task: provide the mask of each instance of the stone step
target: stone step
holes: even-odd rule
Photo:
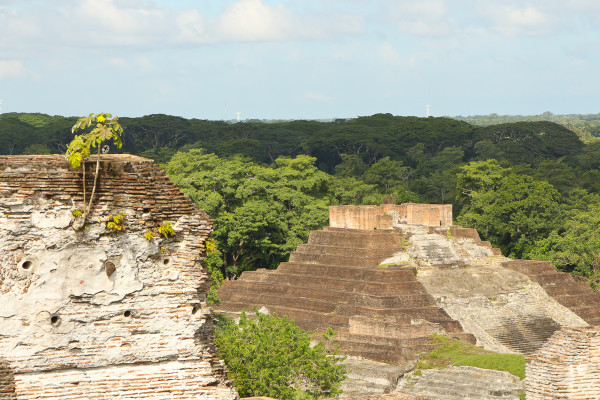
[[[336,339],[339,342],[344,341],[364,344],[366,345],[372,343],[394,347],[404,347],[428,345],[432,344],[431,336],[416,332],[415,336],[402,338],[355,334],[344,332],[339,332]]]
[[[443,321],[453,321],[451,317],[442,309],[436,306],[424,307],[418,307],[398,309],[389,308],[383,309],[379,309],[360,306],[340,305],[336,311],[341,315],[347,315],[349,316],[358,315],[370,317],[375,317],[379,316],[384,317],[394,317],[399,321],[424,320],[435,323]]]
[[[344,256],[350,254],[365,257],[378,257],[382,254],[389,253],[393,254],[402,251],[403,249],[398,247],[396,244],[378,248],[368,247],[362,247],[350,246],[352,247],[329,245],[323,245],[307,243],[305,244],[299,244],[294,252],[303,253],[337,255]]]
[[[325,290],[308,286],[295,286],[288,284],[281,284],[273,280],[254,282],[240,281],[225,281],[217,292],[222,301],[227,301],[231,298],[232,294],[241,293],[252,295],[256,293],[267,293],[272,295],[276,295],[290,297],[298,297],[319,300],[327,302],[344,303],[374,308],[407,308],[435,306],[435,302],[430,295],[425,293],[422,287],[417,287],[418,291],[414,290],[415,294],[384,295],[361,293],[350,293],[346,291]]]
[[[402,381],[397,390],[403,393],[418,394],[437,399],[518,399],[518,395],[523,389],[523,384],[519,379],[505,372],[481,369],[472,367],[451,367],[441,370],[422,370],[422,376],[412,376],[410,381],[406,380]]]
[[[600,325],[600,314],[597,306],[593,306],[585,305],[587,306],[576,307],[572,307],[571,310],[572,311],[584,320],[589,324],[594,326],[596,325]]]
[[[341,386],[342,393],[341,396],[344,397],[355,396],[359,396],[367,394],[382,394],[389,390],[389,385],[385,384],[379,384],[364,380],[350,378],[346,378],[343,382]]]
[[[305,328],[305,321],[310,323],[310,325],[322,328],[326,328],[330,327],[334,329],[343,328],[348,326],[348,317],[330,313],[328,314],[320,312],[293,308],[277,305],[271,305],[266,307],[269,313],[275,313],[281,317],[285,316],[295,320],[296,324],[304,329],[315,330],[312,328]],[[225,302],[213,306],[214,311],[218,313],[239,314],[242,309],[246,309],[247,315],[253,315],[253,309],[251,304],[234,302]]]
[[[377,343],[367,343],[348,340],[340,340],[336,342],[338,343],[340,353],[350,355],[363,357],[372,360],[384,363],[399,365],[405,364],[417,358],[420,353],[431,351],[435,346],[431,344],[429,345],[412,345],[404,347],[389,346],[389,345]]]
[[[560,329],[560,325],[550,318],[535,318],[535,316],[529,316],[521,320],[514,318],[506,318],[503,326],[495,329],[489,329],[486,331],[505,346],[514,351],[524,354],[530,354],[539,349],[556,330]]]
[[[406,308],[436,306],[435,299],[429,293],[416,293],[414,294],[401,294],[394,296],[357,295],[348,299],[348,304],[358,305],[362,305],[366,307],[379,308]]]
[[[448,376],[452,376],[464,378],[471,380],[484,382],[489,384],[490,381],[502,384],[509,384],[520,383],[520,379],[513,375],[505,372],[486,369],[468,366],[462,366],[460,367],[452,367],[444,369],[444,373]]]
[[[539,283],[544,288],[549,286],[570,284],[574,282],[573,278],[570,274],[566,273],[561,273],[554,271],[556,272],[536,275],[530,275],[530,279],[535,282]]]
[[[558,295],[554,298],[562,305],[568,308],[577,307],[583,307],[596,305],[600,309],[600,293],[587,293],[583,292],[586,294],[564,295]],[[577,293],[576,291],[571,293]]]
[[[289,307],[325,313],[331,313],[335,311],[338,306],[338,303],[326,301],[318,299],[311,299],[300,297],[293,297],[269,293],[270,292],[253,292],[234,290],[228,292],[220,291],[221,301],[241,303],[259,307],[264,306],[269,307],[272,305],[285,305]]]
[[[568,295],[586,293],[592,293],[591,287],[587,283],[574,281],[574,282],[561,285],[557,285],[546,287],[544,287],[545,291],[551,296],[556,298],[557,296],[564,295]]]
[[[244,272],[238,281],[253,282],[264,282],[276,279],[279,284],[287,284],[297,286],[307,286],[315,288],[321,288],[324,290],[332,290],[345,291],[353,293],[377,293],[382,294],[422,292],[424,290],[419,282],[415,281],[401,282],[358,282],[354,280],[346,280],[344,276],[330,277],[314,277],[301,274],[293,274],[282,271],[278,271],[276,278],[272,272],[267,272],[259,271],[248,271]]]
[[[354,248],[363,248],[367,247],[376,248],[389,248],[389,246],[398,246],[398,249],[402,249],[403,240],[401,236],[392,231],[371,231],[343,229],[330,229],[326,228],[321,231],[311,231],[308,242],[310,244],[340,246]]]
[[[416,281],[416,269],[412,267],[390,266],[383,268],[368,268],[339,265],[309,264],[294,262],[284,262],[279,265],[277,271],[296,274],[302,274],[312,276],[324,276],[329,277],[334,276],[338,276],[348,280],[358,280],[383,282],[396,281]]]
[[[392,365],[375,361],[353,357],[348,357],[343,363],[348,371],[347,375],[349,379],[360,380],[377,384],[390,386],[395,385],[398,380],[408,369],[408,367]]]
[[[379,266],[381,262],[388,258],[396,252],[395,249],[387,252],[383,252],[377,256],[363,256],[359,253],[351,253],[344,255],[316,254],[311,253],[293,252],[290,254],[289,261],[295,263],[303,263],[329,265],[339,265],[355,267],[361,267],[374,268]]]
[[[295,310],[312,311],[325,314],[335,313],[336,315],[345,317],[357,315],[395,317],[397,321],[404,321],[408,323],[413,319],[421,319],[433,322],[453,322],[446,312],[436,306],[391,308],[372,308],[359,305],[345,304],[337,302],[329,302],[321,300],[278,295],[261,291],[240,291],[239,288],[228,290],[220,289],[218,293],[223,303],[214,306],[215,310],[225,310],[222,305],[231,304],[242,305],[247,310],[252,310],[254,306],[259,308],[265,306],[270,310],[276,307],[284,307]],[[286,314],[291,317],[296,318],[295,314]],[[232,311],[231,308],[225,311]],[[452,328],[456,324],[451,324]]]
[[[501,264],[503,267],[511,269],[524,274],[528,276],[535,275],[546,274],[550,273],[557,272],[555,268],[552,263],[544,261],[524,260],[509,260]]]

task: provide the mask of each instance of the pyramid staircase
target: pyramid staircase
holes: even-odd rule
[[[472,335],[464,333],[459,323],[448,316],[444,310],[436,306],[435,301],[416,278],[416,269],[403,263],[379,265],[383,261],[397,253],[405,251],[406,239],[399,230],[358,230],[326,227],[321,231],[311,231],[308,243],[299,246],[290,256],[289,262],[282,263],[277,270],[261,270],[244,272],[238,281],[225,282],[217,292],[223,303],[214,307],[215,311],[235,316],[243,309],[250,310],[254,307],[265,308],[270,312],[293,318],[298,326],[317,333],[326,331],[330,327],[338,332],[336,339],[342,354],[367,358],[375,361],[399,365],[414,359],[418,353],[431,349],[430,333],[441,332],[474,343],[475,339]]]
[[[560,304],[569,309],[591,325],[594,326],[600,325],[600,293],[594,292],[586,282],[579,281],[569,274],[564,272],[557,271],[552,263],[544,261],[522,260],[509,260],[501,264],[502,266],[519,272],[527,276],[533,281],[537,283],[553,298]]]

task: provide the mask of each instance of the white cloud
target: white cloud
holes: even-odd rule
[[[413,35],[420,36],[436,36],[445,35],[451,33],[453,29],[454,20],[450,17],[450,10],[443,0],[425,0],[417,2],[404,0],[398,0],[393,3],[388,16],[400,31]]]
[[[493,28],[507,35],[540,35],[548,33],[552,30],[553,26],[550,15],[532,6],[522,8],[505,8],[500,14],[500,19]]]
[[[507,36],[537,36],[550,34],[562,28],[568,23],[567,18],[568,12],[564,12],[561,19],[561,8],[552,2],[548,2],[535,6],[530,4],[525,6],[496,3],[485,3],[479,8],[480,14],[488,23],[489,29]]]
[[[270,6],[265,4],[260,0],[241,0],[228,8],[221,16],[218,21],[218,29],[220,34],[235,40],[250,41],[279,40],[286,38],[290,35],[289,29],[295,25],[294,16],[291,12],[282,5]]]
[[[33,43],[40,48],[53,46],[90,47],[161,47],[175,45],[215,43],[238,41],[273,41],[319,39],[329,39],[338,35],[361,33],[363,23],[359,17],[340,12],[332,14],[325,10],[293,11],[289,6],[282,4],[272,5],[262,0],[239,0],[221,9],[217,14],[203,15],[200,7],[192,9],[170,9],[168,5],[160,6],[149,0],[64,0],[39,4],[24,0],[23,6],[0,7],[0,48],[31,48]]]
[[[22,61],[18,60],[0,60],[0,79],[30,77],[35,75],[27,69],[24,65]]]

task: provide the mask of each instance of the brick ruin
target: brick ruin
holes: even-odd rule
[[[527,400],[565,400],[569,399],[596,400],[600,399],[600,326],[584,328],[566,328],[556,332],[540,350],[527,359],[526,369],[527,381]]]
[[[546,347],[563,329],[572,329],[576,332],[598,332],[589,327],[600,325],[600,294],[593,292],[587,283],[576,280],[569,274],[557,271],[550,262],[508,259],[481,238],[476,230],[453,225],[451,205],[385,204],[381,206],[338,206],[330,208],[330,226],[310,233],[308,243],[302,244],[275,270],[246,271],[237,281],[226,281],[217,292],[222,301],[215,310],[235,317],[243,309],[250,310],[255,306],[262,310],[293,318],[298,326],[318,333],[330,327],[338,332],[337,339],[341,353],[348,356],[349,379],[344,383],[344,395],[359,395],[367,393],[399,393],[449,399],[477,398],[516,399],[525,389],[515,376],[500,378],[491,373],[459,369],[405,380],[406,374],[418,353],[432,349],[431,333],[442,333],[500,353],[544,354]],[[581,359],[587,366],[576,371],[597,369],[598,346]],[[595,374],[585,384],[600,394],[600,382]],[[549,368],[538,369],[541,383]],[[561,371],[574,369],[568,363],[556,368]],[[528,375],[537,373],[528,365]],[[567,359],[557,359],[553,363],[562,363]]]
[[[390,229],[400,224],[408,224],[434,226],[448,226],[452,225],[452,205],[405,203],[400,205],[392,204],[383,204],[379,206],[365,205],[358,206],[354,205],[330,206],[330,227],[336,228],[359,229],[363,230],[380,229]]]
[[[237,395],[225,376],[223,365],[215,356],[209,310],[204,300],[209,283],[206,271],[201,265],[204,255],[204,243],[211,230],[211,220],[172,184],[163,171],[150,160],[130,155],[104,155],[94,204],[85,229],[75,232],[73,210],[82,208],[82,169],[73,170],[61,155],[43,156],[0,156],[0,399],[111,399],[115,398],[174,399],[236,399]],[[149,241],[144,234],[166,220],[172,222],[176,234],[171,238],[156,236]],[[123,232],[107,229],[108,215],[126,214]],[[87,162],[87,192],[89,197],[95,163],[93,158]]]

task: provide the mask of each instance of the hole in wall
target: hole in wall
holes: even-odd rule
[[[126,310],[123,314],[123,316],[127,318],[131,317],[132,314],[130,310]]]
[[[170,260],[168,258],[163,260],[164,265],[165,265],[169,264]]]
[[[152,210],[149,208],[143,208],[143,213],[147,214],[148,213]]]
[[[107,262],[105,265],[105,271],[107,275],[108,276],[110,277],[115,271],[116,270],[116,266],[111,262]]]
[[[198,304],[193,304],[192,313],[192,314],[196,314],[200,309],[200,305]]]
[[[26,269],[30,269],[32,265],[32,262],[28,260],[26,261],[22,264],[22,268],[28,270]]]
[[[51,315],[50,321],[52,325],[57,326],[60,324],[61,320],[59,316],[57,315],[53,315],[52,317]]]

